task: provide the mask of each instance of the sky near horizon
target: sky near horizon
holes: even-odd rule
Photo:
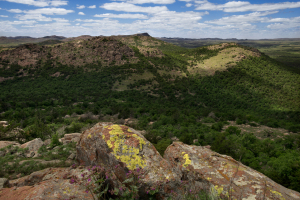
[[[107,36],[114,35],[126,35],[146,32],[155,37],[211,38],[265,39],[278,38],[300,38],[300,1],[262,0],[237,1],[219,0],[103,0],[99,1],[95,0],[88,0],[84,1],[74,0],[70,1],[60,0],[0,0],[0,36],[23,36],[40,37],[54,35],[69,37],[74,37],[82,35],[90,35],[94,36],[103,35]]]

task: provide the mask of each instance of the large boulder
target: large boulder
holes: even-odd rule
[[[163,157],[175,168],[183,169],[184,164],[189,169],[189,173],[199,173],[204,178],[214,185],[213,191],[219,196],[232,199],[255,200],[264,199],[293,200],[300,199],[300,193],[294,191],[281,186],[264,175],[240,163],[229,156],[219,154],[207,148],[201,147],[202,146],[187,145],[181,142],[173,142],[166,150]]]
[[[185,190],[193,189],[194,191],[196,185],[198,189],[202,189],[207,185],[208,181],[202,178],[197,174],[189,174],[189,178],[194,180],[193,184],[186,186],[182,184],[182,177],[186,175],[186,170],[182,170],[172,167],[170,163],[162,157],[151,143],[145,139],[143,135],[138,131],[123,125],[118,125],[110,123],[98,123],[93,127],[85,131],[81,136],[80,140],[77,145],[77,158],[80,165],[99,165],[104,166],[116,176],[118,180],[113,182],[113,187],[118,187],[125,179],[125,175],[129,170],[133,170],[137,168],[142,168],[145,172],[144,176],[142,180],[145,190],[140,192],[141,196],[146,195],[147,188],[160,185],[159,189],[161,200],[171,195],[171,191],[177,191],[182,190],[183,192],[178,194],[178,198],[183,198],[184,188]],[[120,165],[122,169],[114,167]]]
[[[39,154],[38,153],[39,148],[43,146],[44,144],[44,142],[39,138],[37,138],[21,145],[20,147],[23,148],[28,148],[28,151],[25,156],[29,158],[31,158],[35,156],[36,158]]]
[[[8,186],[11,188],[6,188],[0,189],[0,200],[22,200],[26,199],[39,200],[49,200],[66,199],[81,200],[85,199],[90,200],[94,199],[90,193],[86,193],[86,189],[82,186],[75,184],[70,184],[70,179],[75,176],[79,178],[82,173],[82,170],[78,168],[74,169],[70,168],[50,168],[35,172],[29,175],[9,182]]]
[[[144,169],[146,175],[142,179],[143,188],[160,185],[159,192],[160,199],[165,199],[170,195],[171,191],[176,191],[177,199],[183,199],[186,191],[198,191],[205,188],[211,191],[215,197],[220,196],[224,198],[249,200],[262,199],[280,199],[293,200],[300,199],[300,193],[288,189],[276,183],[264,175],[244,165],[228,156],[219,154],[205,147],[184,144],[181,142],[174,141],[166,150],[163,159],[151,143],[145,139],[141,133],[133,129],[123,125],[118,125],[110,123],[98,123],[93,127],[85,131],[81,136],[80,140],[77,145],[77,156],[78,162],[82,165],[101,165],[106,167],[118,177],[118,181],[113,182],[114,187],[119,186],[120,182],[124,181],[124,174],[138,167]],[[122,166],[122,169],[115,170],[116,165]],[[188,183],[187,185],[182,185],[182,181]]]
[[[21,145],[20,147],[23,148],[28,148],[28,151],[33,152],[37,152],[40,147],[44,145],[43,140],[42,142],[41,138],[37,138]]]

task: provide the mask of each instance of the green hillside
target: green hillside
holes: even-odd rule
[[[121,124],[125,119],[130,118],[137,122],[131,126],[148,132],[146,136],[162,154],[165,148],[172,142],[171,138],[176,137],[187,144],[204,145],[211,145],[213,150],[229,155],[251,167],[264,173],[279,183],[294,190],[300,191],[300,166],[300,137],[300,75],[287,67],[255,49],[233,43],[189,49],[182,48],[147,36],[118,36],[114,37],[97,37],[90,39],[57,44],[51,47],[27,46],[26,55],[17,50],[0,52],[0,120],[7,120],[12,125],[1,129],[0,140],[10,139],[7,133],[17,126],[26,131],[19,137],[27,140],[37,137],[45,139],[65,125],[69,125],[67,131],[79,131],[81,127],[97,122],[91,116],[79,119],[63,117],[67,115],[88,113],[100,116],[100,120],[113,120]],[[258,135],[250,130],[241,132],[241,125],[256,127],[266,126],[271,129],[264,129],[263,134]],[[33,55],[37,54],[41,55],[42,60],[27,58],[27,54]],[[234,121],[237,125],[223,128],[230,121]]]

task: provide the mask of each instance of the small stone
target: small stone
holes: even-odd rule
[[[1,189],[8,186],[9,182],[8,184],[8,179],[6,178],[0,178],[0,189]]]
[[[59,153],[57,152],[52,152],[53,155],[57,155]]]
[[[60,148],[61,147],[57,146],[52,149],[55,150],[56,150]]]
[[[43,156],[41,154],[37,153],[32,157],[34,158]]]
[[[26,155],[27,158],[32,158],[35,154],[35,152],[31,151],[33,152],[31,152],[27,154]]]
[[[75,155],[77,154],[73,153],[66,159],[75,160],[73,159],[77,156]]]

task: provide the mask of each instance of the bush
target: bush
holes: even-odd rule
[[[70,126],[65,128],[65,133],[70,133],[81,132],[82,127],[83,129],[83,124],[81,123],[72,122]]]
[[[167,138],[163,139],[160,140],[160,142],[159,140],[157,144],[154,144],[154,145],[157,150],[161,155],[162,157],[164,154],[164,152],[168,146],[172,143],[172,140],[170,139],[165,139]]]
[[[223,127],[224,124],[222,122],[218,122],[214,124],[213,124],[211,128],[214,130],[219,131],[221,131]]]
[[[215,120],[212,118],[210,117],[206,117],[202,119],[201,122],[204,123],[215,123]]]
[[[240,129],[234,126],[230,126],[224,131],[228,134],[231,135],[235,134],[236,135],[240,135],[241,131]]]
[[[52,135],[50,146],[52,147],[50,148],[52,148],[56,146],[61,145],[61,142],[59,142],[59,138],[58,133]]]
[[[236,121],[236,124],[241,125],[242,124],[246,124],[247,122],[247,121],[243,119],[239,119],[239,117]]]

